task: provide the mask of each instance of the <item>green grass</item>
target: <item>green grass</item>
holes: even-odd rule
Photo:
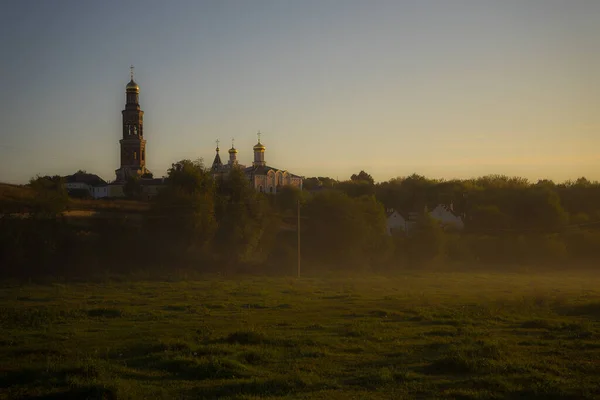
[[[131,399],[192,398],[219,399],[365,399],[437,398],[442,399],[591,399],[596,395],[600,373],[600,280],[597,276],[572,274],[528,275],[512,274],[416,273],[393,277],[303,278],[229,278],[209,277],[196,281],[153,281],[143,280],[15,286],[5,284],[0,289],[0,398],[59,399]]]

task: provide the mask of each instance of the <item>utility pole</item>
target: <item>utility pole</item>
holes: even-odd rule
[[[297,247],[297,275],[298,279],[300,276],[301,265],[300,244],[300,238],[301,240],[300,231],[300,199],[298,199],[297,204],[297,242],[298,240]]]

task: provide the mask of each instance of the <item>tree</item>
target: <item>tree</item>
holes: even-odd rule
[[[442,229],[436,221],[430,216],[428,212],[423,212],[420,216],[416,224],[411,230],[408,240],[409,263],[413,266],[424,266],[443,256],[445,248],[445,235]]]
[[[352,181],[359,181],[366,182],[372,185],[374,184],[374,180],[371,175],[367,173],[363,170],[362,170],[357,174],[353,174],[350,179]]]
[[[365,232],[366,238],[364,249],[365,254],[371,265],[376,265],[381,264],[388,260],[391,256],[393,251],[392,239],[387,234],[387,220],[385,210],[383,206],[373,195],[360,197],[355,200],[359,212],[364,219]]]
[[[316,177],[310,177],[303,180],[303,189],[308,191],[313,190],[319,188],[322,184],[320,180]]]
[[[168,172],[167,185],[156,197],[148,219],[152,233],[162,249],[169,248],[173,252],[167,257],[179,257],[185,253],[203,254],[207,249],[216,229],[215,209],[214,205],[215,185],[210,173],[204,166],[201,161],[182,160],[172,165]]]
[[[299,201],[303,201],[302,193],[299,188],[289,185],[285,185],[279,189],[276,195],[276,202],[278,209],[282,212],[287,213],[292,212],[295,214],[298,202]]]
[[[35,194],[33,202],[33,206],[31,213],[36,216],[40,216],[55,217],[67,209],[68,201],[68,193],[64,184],[64,179],[59,176],[46,176],[42,177],[38,176],[31,179],[29,185]]]
[[[337,186],[337,189],[343,192],[350,197],[357,198],[363,196],[370,196],[375,194],[375,186],[367,181],[363,180],[351,180],[349,181],[340,182]]]
[[[386,208],[393,208],[397,210],[402,210],[407,212],[421,209],[428,204],[438,202],[438,194],[437,187],[440,182],[428,179],[420,175],[414,174],[407,177],[399,177],[375,186],[375,191],[377,199],[383,203]]]
[[[258,193],[251,186],[243,170],[234,167],[229,173],[219,184],[217,190],[216,212],[218,223],[218,227],[214,239],[214,249],[224,267],[228,269],[245,264],[252,264],[262,262],[267,258],[275,239],[279,226],[279,221],[270,206],[265,194]]]
[[[478,206],[473,209],[469,215],[469,219],[466,222],[466,227],[470,230],[475,232],[488,234],[491,233],[496,233],[511,228],[511,220],[509,216],[501,212],[497,206],[493,205],[484,206]]]
[[[384,208],[373,196],[365,196],[357,198],[352,198],[340,191],[326,191],[317,194],[307,201],[302,213],[306,218],[303,231],[306,258],[315,263],[323,263],[337,269],[362,268],[382,263],[390,255],[391,247],[390,239],[386,234],[386,220]]]
[[[327,177],[311,177],[303,179],[303,189],[309,191],[321,188],[335,188],[338,184],[337,180]]]
[[[566,224],[568,219],[568,215],[561,206],[559,195],[550,187],[545,185],[519,190],[520,195],[514,202],[514,217],[518,227],[525,229],[538,229],[544,231],[556,231]]]
[[[129,176],[123,188],[123,192],[128,198],[137,199],[142,195],[142,191],[143,189],[140,181],[140,177],[136,176]]]
[[[309,200],[303,210],[303,214],[306,218],[305,227],[303,231],[306,258],[317,263],[324,263],[340,269],[346,269],[353,265],[364,263],[363,251],[366,241],[366,230],[363,217],[360,213],[356,204],[349,196],[337,191],[326,191],[317,194]]]

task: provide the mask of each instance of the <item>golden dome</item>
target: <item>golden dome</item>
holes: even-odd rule
[[[254,151],[263,151],[267,148],[264,145],[259,142],[253,147]]]
[[[238,153],[238,150],[233,147],[228,150],[229,154],[233,154]]]
[[[127,85],[126,88],[127,91],[134,91],[139,92],[139,87],[137,83],[132,79],[131,80]]]

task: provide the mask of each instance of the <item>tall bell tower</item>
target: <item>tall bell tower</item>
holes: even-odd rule
[[[119,141],[120,145],[120,168],[115,171],[117,181],[122,182],[133,176],[140,176],[149,172],[146,168],[146,156],[145,152],[146,140],[144,139],[143,120],[143,116],[144,112],[140,109],[139,100],[139,87],[133,78],[133,66],[131,66],[131,79],[126,88],[126,104],[125,108],[122,112],[122,139]]]

